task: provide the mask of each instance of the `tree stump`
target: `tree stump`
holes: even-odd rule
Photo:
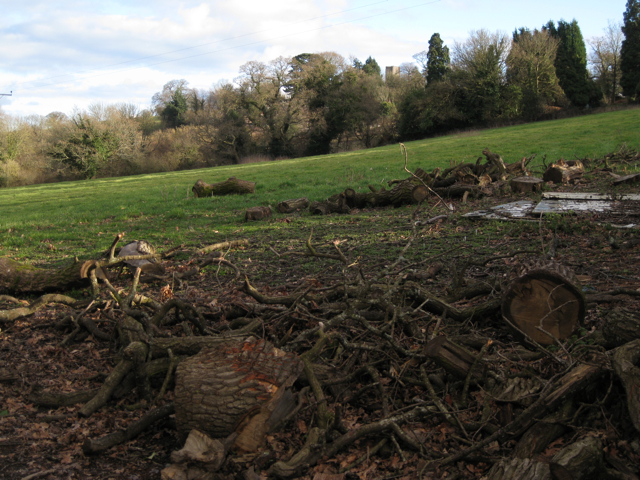
[[[255,220],[255,221],[267,219],[272,217],[272,209],[268,206],[255,206],[257,207],[252,207],[247,210],[245,214],[245,221]]]
[[[511,190],[515,193],[525,193],[536,192],[540,191],[544,182],[541,178],[531,177],[526,176],[524,177],[517,177],[512,179],[510,183]]]
[[[549,166],[543,175],[543,180],[546,182],[552,182],[558,184],[564,184],[581,177],[584,172],[584,166],[580,160],[565,161],[564,159],[560,159],[559,161]]]
[[[525,335],[541,345],[551,345],[557,340],[566,340],[584,319],[586,310],[586,301],[576,277],[569,268],[552,261],[541,259],[534,259],[519,265],[512,274],[513,278],[505,290],[502,302],[502,314],[508,324],[516,328],[516,335]]]
[[[208,184],[199,179],[192,188],[192,191],[196,198],[215,196],[220,196],[232,194],[246,194],[255,192],[255,183],[235,178],[236,177],[231,177],[222,183]]]
[[[261,445],[268,430],[290,412],[295,403],[289,388],[303,369],[303,363],[295,354],[283,352],[264,340],[250,338],[244,342],[203,350],[199,354],[180,363],[176,372],[175,405],[178,430],[183,433],[197,429],[210,435],[214,438],[225,438],[235,431],[239,434],[233,446],[244,451],[253,451]]]
[[[310,203],[307,197],[302,197],[302,198],[286,200],[281,202],[277,204],[276,209],[279,213],[285,214],[289,214],[294,212],[298,210],[304,210],[308,208]]]

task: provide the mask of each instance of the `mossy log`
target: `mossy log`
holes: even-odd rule
[[[561,159],[557,162],[550,165],[543,174],[543,180],[546,182],[552,182],[558,184],[564,184],[581,177],[584,172],[584,166],[580,160],[565,161],[564,159]]]
[[[342,193],[333,196],[323,202],[317,201],[312,202],[309,207],[310,214],[319,215],[325,215],[335,213],[346,214],[350,212],[350,207],[347,203],[345,196],[346,195]]]
[[[350,188],[345,190],[343,194],[349,207],[354,208],[381,207],[390,206],[399,207],[405,205],[416,204],[425,200],[429,194],[429,189],[425,186],[421,180],[411,176],[410,178],[394,183],[392,188],[388,190],[383,187],[379,188],[373,186],[369,186],[370,192],[366,192],[360,193]]]
[[[298,211],[306,210],[309,206],[310,203],[307,197],[302,197],[302,198],[286,200],[281,202],[277,204],[276,209],[279,213],[285,214],[289,214]]]
[[[515,327],[516,335],[528,337],[521,339],[526,342],[529,338],[542,345],[552,345],[557,340],[562,341],[567,339],[584,320],[586,309],[586,300],[576,277],[568,267],[541,258],[531,259],[518,265],[512,273],[512,280],[504,291],[502,303],[502,315],[510,326]]]
[[[204,350],[197,355],[182,362],[177,370],[175,396],[176,418],[179,431],[186,433],[193,429],[198,429],[216,438],[226,437],[234,432],[239,433],[234,447],[246,451],[253,451],[259,447],[269,429],[290,412],[295,403],[289,389],[302,370],[304,364],[295,354],[283,352],[264,340],[250,339],[233,345]]]
[[[235,178],[236,177],[231,177],[225,181],[220,183],[210,184],[205,183],[203,180],[199,179],[192,188],[192,191],[196,197],[200,198],[204,197],[230,195],[231,194],[247,194],[255,192],[255,183]]]
[[[6,257],[0,257],[0,292],[7,292],[15,294],[41,292],[62,291],[89,286],[90,282],[85,273],[87,264],[91,264],[94,262],[84,262],[76,261],[69,265],[58,269],[43,269],[21,263]]]

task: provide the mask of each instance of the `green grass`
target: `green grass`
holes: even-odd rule
[[[52,261],[71,256],[89,256],[107,248],[117,233],[126,232],[126,239],[144,238],[161,246],[166,245],[208,243],[250,234],[266,227],[277,229],[296,228],[279,223],[243,223],[243,213],[249,207],[259,205],[276,205],[279,201],[305,196],[312,200],[321,200],[348,187],[363,190],[370,184],[381,185],[391,179],[405,178],[404,159],[397,145],[317,157],[157,174],[0,189],[0,255],[31,261]],[[475,162],[485,147],[499,154],[509,163],[534,154],[539,165],[544,155],[549,163],[562,157],[568,159],[600,156],[613,151],[624,143],[635,149],[640,148],[640,108],[510,127],[468,132],[437,138],[406,143],[409,168],[430,170],[436,167],[447,167],[453,162]],[[196,199],[189,191],[199,177],[208,183],[221,182],[232,176],[256,182],[256,194]],[[309,217],[304,220],[311,225],[322,225],[323,219]]]

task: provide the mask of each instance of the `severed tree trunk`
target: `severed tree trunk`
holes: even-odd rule
[[[81,288],[89,286],[90,282],[86,275],[86,266],[94,263],[77,261],[66,267],[58,269],[42,269],[15,261],[5,257],[0,257],[0,291],[6,291],[12,293],[23,293],[57,291],[65,291],[74,288]]]
[[[281,202],[277,204],[276,209],[279,213],[287,214],[292,213],[299,210],[304,210],[308,208],[310,203],[307,197],[302,197],[302,198],[286,200]]]
[[[640,397],[637,392],[640,392],[640,368],[637,366],[640,361],[640,339],[637,339],[617,349],[613,357],[613,364],[614,370],[622,382],[625,388],[628,408],[632,423],[636,429],[640,432]]]
[[[245,214],[245,221],[255,220],[255,221],[267,219],[272,217],[272,209],[268,206],[255,206],[257,207],[252,207],[247,210]]]
[[[568,267],[540,258],[519,265],[503,296],[502,305],[502,315],[510,326],[515,327],[517,336],[525,336],[542,345],[551,345],[557,340],[566,340],[584,319],[586,310],[586,301],[576,277]]]
[[[303,369],[303,363],[295,354],[283,352],[264,340],[249,339],[232,345],[203,350],[197,355],[180,363],[176,373],[175,404],[178,429],[184,434],[195,428],[217,438],[227,437],[234,432],[238,434],[234,447],[246,451],[255,451],[262,443],[269,429],[290,412],[295,404],[289,388]]]
[[[420,180],[414,177],[411,177],[405,180],[395,181],[391,189],[379,188],[369,186],[370,192],[359,193],[350,188],[344,191],[344,195],[348,206],[353,208],[380,207],[390,206],[399,207],[405,205],[415,204],[423,201],[429,196],[429,190]]]
[[[565,161],[564,159],[560,159],[559,161],[549,166],[543,175],[543,180],[546,182],[552,182],[558,184],[564,184],[581,177],[584,172],[584,166],[580,160]]]
[[[640,313],[636,311],[632,311],[624,308],[616,308],[607,314],[606,319],[607,319],[602,328],[602,333],[608,348],[613,348],[618,347],[632,341],[640,338]]]
[[[426,345],[424,354],[448,372],[459,378],[464,379],[467,377],[469,371],[476,361],[476,357],[464,348],[450,341],[444,336],[438,336],[432,340]],[[485,362],[480,362],[475,368],[473,372],[473,376],[476,380],[482,378],[487,368]]]
[[[535,177],[530,177],[526,176],[524,177],[519,177],[513,178],[510,182],[510,187],[514,193],[525,193],[536,192],[540,191],[544,182],[543,180]]]
[[[255,193],[255,183],[235,178],[236,177],[231,177],[222,183],[208,184],[199,179],[192,188],[194,195],[199,198],[204,197],[229,195],[230,194],[240,194]]]
[[[325,215],[335,213],[345,214],[350,213],[350,208],[345,198],[345,194],[337,194],[323,202],[315,201],[310,204],[309,209],[312,214],[319,215]]]
[[[512,458],[504,459],[494,465],[489,472],[486,480],[552,480],[548,464],[538,461],[526,458],[517,458]]]
[[[552,478],[557,479],[582,479],[603,478],[599,475],[604,468],[603,455],[603,445],[601,440],[596,437],[589,436],[567,446],[555,455],[549,465]]]

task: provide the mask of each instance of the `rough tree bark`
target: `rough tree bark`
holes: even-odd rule
[[[255,193],[255,183],[235,178],[236,177],[231,177],[223,182],[212,184],[208,184],[199,179],[192,188],[192,191],[196,197],[202,197],[219,196],[233,194],[240,194]]]
[[[283,352],[264,340],[251,339],[234,345],[204,350],[197,355],[180,363],[176,373],[175,405],[178,429],[184,433],[196,428],[216,438],[226,437],[235,431],[239,434],[235,442],[236,447],[245,451],[252,451],[259,447],[270,428],[288,413],[293,406],[293,399],[289,389],[302,370],[303,363],[295,354]]]
[[[306,210],[309,206],[310,203],[307,197],[302,197],[302,198],[286,200],[281,202],[277,204],[276,209],[279,213],[285,214],[289,214],[299,210]]]
[[[558,184],[564,184],[581,177],[584,172],[584,166],[580,160],[565,161],[564,159],[560,159],[559,161],[549,166],[543,175],[543,180],[546,182],[552,182]]]
[[[54,291],[65,291],[74,288],[81,288],[89,285],[89,279],[83,274],[88,264],[94,263],[77,261],[65,267],[58,269],[42,269],[4,257],[0,257],[0,291],[6,291],[15,294]]]

